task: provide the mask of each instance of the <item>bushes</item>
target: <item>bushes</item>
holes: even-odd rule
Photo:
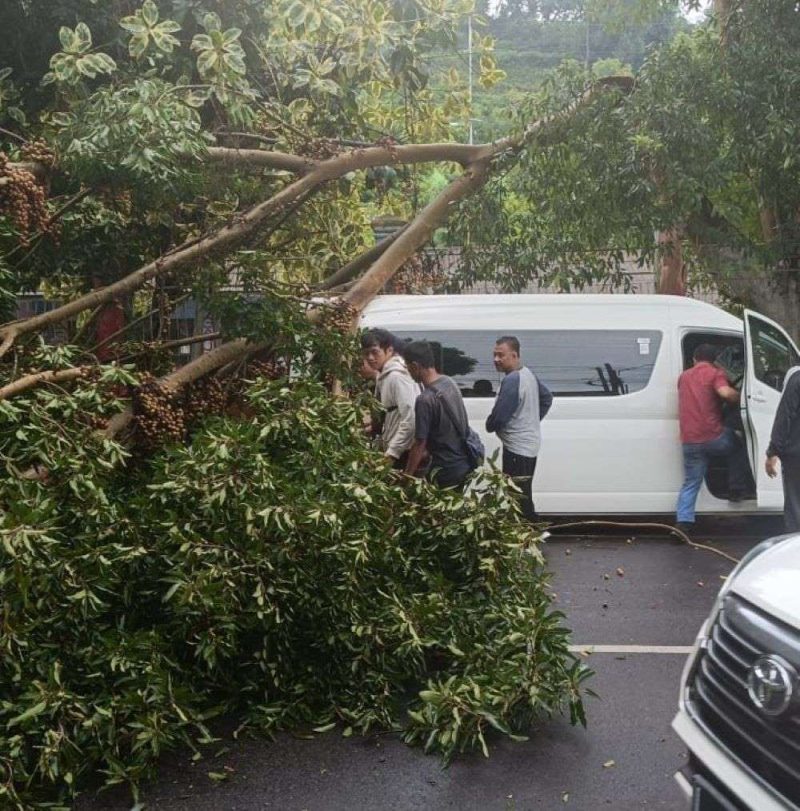
[[[515,736],[524,732],[533,718],[567,709],[574,721],[583,720],[579,686],[587,672],[569,654],[560,615],[550,610],[541,558],[532,533],[520,526],[514,502],[495,471],[485,474],[485,488],[466,498],[415,482],[405,486],[362,441],[359,403],[330,397],[321,385],[308,381],[289,386],[279,381],[258,383],[248,390],[248,419],[208,419],[189,444],[172,448],[118,473],[119,446],[91,439],[85,430],[63,428],[62,412],[102,408],[93,385],[55,399],[43,392],[0,407],[0,437],[9,472],[0,485],[2,507],[0,571],[4,615],[0,631],[0,796],[20,806],[55,797],[65,801],[99,769],[107,782],[136,782],[150,773],[161,750],[210,739],[206,722],[216,714],[231,713],[267,732],[303,724],[321,730],[339,722],[346,735],[379,727],[403,728],[405,737],[449,758],[455,751],[485,744],[490,727]],[[10,471],[33,453],[49,457],[52,467],[48,483],[21,481]],[[47,439],[48,420],[62,426]],[[120,406],[105,402],[106,413]]]

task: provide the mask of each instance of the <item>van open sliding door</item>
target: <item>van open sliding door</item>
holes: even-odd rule
[[[795,344],[785,331],[775,322],[756,312],[744,310],[746,357],[743,406],[745,422],[749,429],[748,447],[756,481],[759,507],[781,509],[783,504],[782,484],[780,478],[771,479],[766,475],[764,464],[774,418],[781,395],[784,378],[788,369],[800,363],[800,354]]]

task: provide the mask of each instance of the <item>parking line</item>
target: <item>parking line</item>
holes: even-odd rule
[[[586,644],[582,645],[569,645],[569,651],[579,653],[599,653],[622,654],[675,654],[686,655],[692,652],[692,646],[625,645],[605,645]]]

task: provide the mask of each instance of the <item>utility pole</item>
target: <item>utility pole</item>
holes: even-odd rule
[[[472,36],[472,14],[468,15],[468,113],[469,117],[468,132],[469,144],[472,145],[474,141],[473,120],[473,59]]]
[[[587,18],[585,25],[585,68],[588,72],[590,65],[590,24]]]

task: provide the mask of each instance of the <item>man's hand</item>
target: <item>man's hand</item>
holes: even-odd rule
[[[778,474],[778,465],[779,457],[775,456],[767,456],[765,464],[765,471],[769,478],[775,478]]]
[[[740,392],[731,386],[722,386],[716,389],[716,391],[719,397],[727,402],[734,404],[738,404],[740,401]]]

